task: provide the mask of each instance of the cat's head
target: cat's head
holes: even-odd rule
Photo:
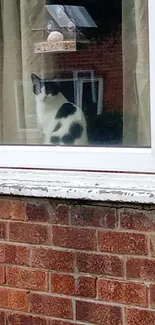
[[[53,100],[58,94],[59,90],[58,83],[55,81],[44,79],[39,78],[38,76],[33,73],[32,72],[31,77],[33,88],[33,92],[38,100],[45,102],[51,100]]]

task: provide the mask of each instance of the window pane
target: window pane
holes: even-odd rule
[[[148,0],[91,0],[71,1],[37,0],[33,1],[23,0],[16,1],[10,0],[1,0],[0,55],[1,82],[0,93],[0,144],[29,144],[99,146],[150,147],[150,109],[149,76],[148,23]]]

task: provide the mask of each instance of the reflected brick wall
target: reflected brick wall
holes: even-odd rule
[[[147,206],[111,204],[96,205],[90,202],[81,202],[41,199],[1,197],[0,202],[0,325],[69,325],[73,324],[80,325],[86,324],[91,325],[143,325],[155,325],[155,206]]]
[[[118,111],[122,110],[123,104],[123,90],[122,61],[122,45],[121,41],[117,41],[112,38],[110,38],[99,45],[92,45],[89,49],[80,51],[56,54],[56,66],[61,70],[73,71],[74,70],[86,70],[93,69],[96,77],[103,77],[104,81],[104,90],[103,94],[104,106],[104,110],[110,111]]]

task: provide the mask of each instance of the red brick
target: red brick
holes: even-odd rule
[[[155,311],[148,310],[136,309],[130,308],[126,308],[126,325],[154,325],[155,323]]]
[[[116,213],[116,209],[107,207],[103,207],[93,206],[95,207],[87,206],[72,206],[71,209],[71,223],[74,225],[83,226],[98,227],[114,229],[118,226],[118,221]]]
[[[29,266],[29,261],[30,251],[29,247],[24,246],[14,245],[6,244],[5,247],[5,262],[9,264],[13,264]]]
[[[58,320],[56,319],[52,319],[50,323],[50,325],[77,325],[79,324],[74,321],[74,323],[71,323],[67,321]],[[87,325],[83,323],[84,324],[80,323],[80,325]]]
[[[31,294],[30,299],[30,312],[41,314],[54,317],[71,319],[73,318],[72,307],[72,302],[70,299],[58,297],[55,297],[48,294]]]
[[[98,293],[99,299],[101,299],[105,301],[128,304],[133,304],[141,306],[147,306],[147,299],[148,291],[147,287],[143,284],[138,283],[126,282],[112,280],[100,279],[98,281]]]
[[[30,289],[35,290],[46,291],[47,289],[47,272],[37,270],[27,269],[16,267],[12,267],[8,266],[7,268],[6,275],[6,284],[9,286],[16,287],[24,289]]]
[[[123,276],[123,263],[122,258],[120,258],[116,256],[103,255],[97,254],[77,253],[77,268],[79,272],[102,275]]]
[[[83,322],[88,322],[98,324],[111,325],[109,324],[120,325],[122,324],[122,315],[121,308],[113,306],[103,305],[103,304],[80,301],[76,301],[76,319]]]
[[[55,319],[52,319],[50,323],[50,325],[77,325],[79,324],[74,321],[74,323],[72,323],[67,321],[63,321]],[[80,325],[85,325],[84,323],[82,324],[80,322]]]
[[[6,325],[5,319],[5,315],[4,311],[0,311],[0,325]]]
[[[53,236],[52,241],[55,246],[65,247],[69,248],[85,250],[95,250],[97,246],[96,232],[95,230],[83,229],[74,228],[68,227],[61,227],[53,226],[52,232]]]
[[[10,222],[9,227],[9,239],[13,241],[16,241],[26,243],[30,243],[44,245],[42,244],[46,245],[50,244],[50,230],[48,226],[31,223]]]
[[[53,204],[52,202],[51,206],[53,210],[53,212],[51,214],[51,223],[53,224],[68,225],[69,223],[69,205],[61,204]]]
[[[82,276],[73,278],[75,277],[71,275],[59,274],[51,274],[51,291],[54,293],[60,294],[75,295],[83,297],[92,297],[92,298],[96,297],[96,279],[91,277],[84,277]]]
[[[62,294],[73,295],[75,294],[75,288],[74,277],[72,275],[56,274],[52,273],[54,274],[51,274],[51,292],[54,293]]]
[[[151,307],[155,308],[155,284],[150,284],[150,303]]]
[[[0,266],[0,285],[6,284],[5,283],[5,266],[1,265]]]
[[[142,280],[155,281],[155,260],[147,259],[134,258],[130,258],[127,260],[126,267],[127,277],[130,278],[140,279]]]
[[[4,199],[0,199],[0,219],[24,220],[25,218],[25,205],[23,201],[19,200],[14,200],[8,199],[2,198]]]
[[[147,244],[147,240],[146,236],[142,234],[128,233],[115,232],[105,231],[101,231],[103,232],[99,232],[98,236],[99,240],[99,248],[101,251],[114,253],[123,254],[124,254],[146,255],[148,253]]]
[[[74,253],[70,252],[53,250],[54,249],[39,248],[36,248],[32,249],[32,266],[41,268],[53,270],[57,271],[72,272],[73,270],[74,264],[74,260],[75,258]]]
[[[21,265],[29,265],[29,259],[30,251],[28,247],[24,246],[15,245],[0,243],[0,263],[16,264]]]
[[[5,244],[4,243],[0,243],[0,263],[4,263],[5,261]]]
[[[27,293],[26,291],[22,291],[11,289],[6,288],[2,287],[4,288],[0,288],[0,308],[16,309],[19,310],[27,311],[28,305],[27,297]]]
[[[48,210],[49,206],[48,202],[44,201],[45,202],[36,201],[35,199],[35,203],[27,203],[26,206],[26,213],[27,219],[28,221],[39,222],[48,222],[50,219],[50,215]],[[33,199],[32,202],[34,202]]]
[[[96,278],[90,277],[79,276],[75,281],[75,295],[82,297],[86,297],[95,298],[96,296]]]
[[[8,325],[49,325],[49,320],[47,318],[35,316],[24,314],[13,313],[9,313],[7,318],[8,322]]]
[[[77,325],[74,321],[74,324],[67,321],[63,321],[54,319],[52,319],[50,325]]]
[[[150,238],[150,250],[151,256],[155,257],[155,235],[151,235]]]
[[[7,238],[7,223],[6,222],[0,221],[0,240],[6,240]]]
[[[134,230],[141,231],[155,231],[155,211],[146,211],[135,209],[131,209],[124,208],[126,209],[121,209],[119,210],[120,222],[120,227],[124,229]]]

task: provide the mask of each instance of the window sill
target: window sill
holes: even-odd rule
[[[155,204],[155,175],[138,174],[112,173],[89,172],[63,171],[27,170],[0,169],[0,194],[39,197],[46,197],[55,198],[88,200],[103,201],[141,203]]]

